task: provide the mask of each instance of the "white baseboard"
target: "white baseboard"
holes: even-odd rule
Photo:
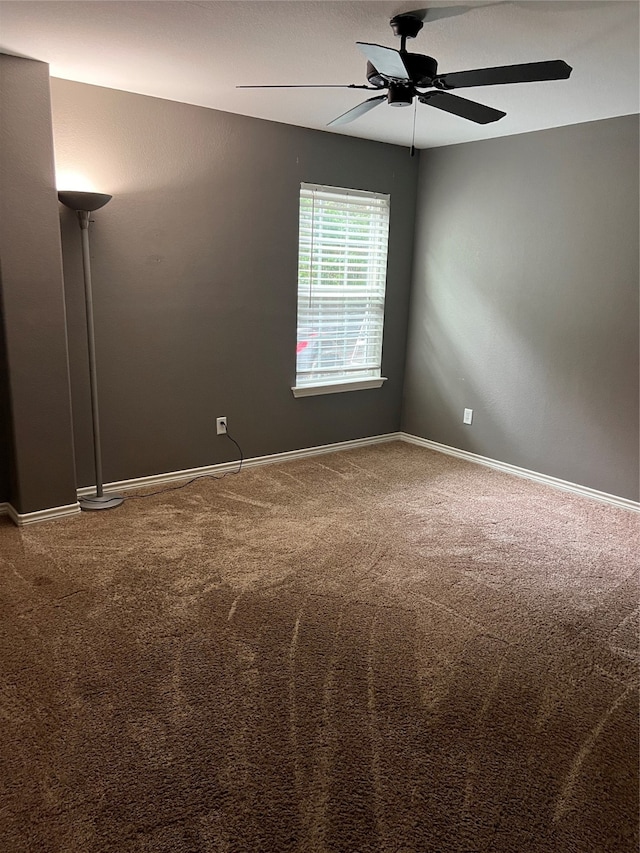
[[[9,503],[0,504],[0,515],[5,514],[18,526],[22,526],[34,523],[48,521],[70,516],[80,513],[80,507],[77,502],[69,505],[54,507],[28,513],[20,513]]]
[[[256,457],[244,460],[243,468],[277,463],[400,440],[543,484],[624,509],[640,513],[640,503],[519,467],[402,432],[387,434]],[[112,482],[104,486],[105,492],[124,491],[177,482],[202,476],[219,475],[237,469],[238,460],[219,464]],[[81,512],[78,503],[21,514],[10,503],[0,503],[0,515],[8,515],[18,526],[70,516]],[[77,489],[78,498],[95,492],[95,485]]]
[[[640,503],[556,478],[496,460],[485,457],[406,433],[400,433],[401,440],[445,454],[488,467],[523,478],[611,505],[640,513]]]
[[[271,464],[362,447],[393,441],[400,440],[401,433],[390,433],[382,435],[324,445],[245,459],[242,464],[243,469],[267,464]],[[238,460],[219,464],[165,473],[138,478],[111,482],[104,485],[104,493],[119,492],[170,483],[202,476],[223,474],[238,469]],[[79,488],[77,492],[79,498],[95,492],[95,486]]]

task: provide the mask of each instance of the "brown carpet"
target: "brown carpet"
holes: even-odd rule
[[[237,853],[553,853],[636,853],[638,842],[638,719],[637,668],[639,516],[399,442],[252,469],[219,481],[208,480],[116,509],[19,529],[0,519],[1,617],[0,849],[5,853]]]

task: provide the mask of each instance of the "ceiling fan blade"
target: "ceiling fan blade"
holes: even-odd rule
[[[268,84],[266,85],[238,85],[234,88],[250,89],[267,88],[348,88],[353,89],[376,90],[379,88],[377,87],[354,84]]]
[[[418,95],[420,102],[444,111],[451,113],[479,124],[486,124],[497,121],[507,114],[504,112],[446,92],[436,91]]]
[[[381,95],[367,100],[339,116],[327,124],[327,127],[339,125],[348,123],[365,114],[383,101],[387,99],[387,95]]]
[[[570,76],[572,69],[568,64],[561,60],[554,60],[488,68],[439,75],[433,80],[435,87],[447,90],[449,89],[513,83],[534,82],[549,80],[566,79]]]
[[[410,76],[405,66],[400,53],[397,50],[383,46],[372,44],[357,42],[356,45],[365,56],[373,65],[379,74],[398,80],[410,80]]]

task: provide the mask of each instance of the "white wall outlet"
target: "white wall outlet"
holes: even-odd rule
[[[473,410],[469,408],[465,408],[463,415],[463,423],[468,425],[472,425]]]
[[[218,435],[222,435],[227,433],[227,417],[217,417],[216,420],[216,431]]]

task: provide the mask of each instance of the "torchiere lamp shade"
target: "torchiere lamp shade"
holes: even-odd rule
[[[59,201],[68,207],[76,211],[84,211],[91,212],[99,209],[105,205],[111,200],[112,196],[107,194],[94,192],[74,191],[58,191],[58,197]]]

